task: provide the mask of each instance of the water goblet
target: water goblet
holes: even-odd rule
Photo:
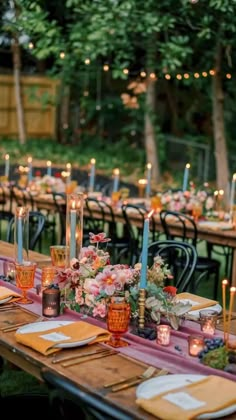
[[[105,343],[113,347],[121,347],[128,346],[127,342],[121,339],[121,337],[124,333],[128,331],[129,324],[131,311],[129,303],[125,299],[125,297],[117,296],[113,296],[108,304],[107,319],[107,328],[111,335],[110,339]]]
[[[36,267],[36,263],[29,261],[25,261],[22,263],[16,263],[15,266],[15,271],[16,285],[22,292],[22,297],[17,301],[20,303],[24,304],[28,304],[33,303],[33,300],[29,299],[27,296],[27,291],[32,288],[34,287],[34,282]]]

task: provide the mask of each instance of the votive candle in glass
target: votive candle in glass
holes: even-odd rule
[[[52,285],[42,291],[42,315],[48,317],[56,317],[60,315],[60,290],[58,286],[56,285]]]
[[[41,282],[42,290],[47,287],[51,285],[53,282],[56,275],[56,267],[54,266],[44,266],[42,267],[41,278]]]
[[[204,337],[199,335],[190,335],[188,338],[188,349],[189,355],[196,357],[197,357],[200,352],[204,349]]]
[[[201,310],[199,313],[201,327],[201,331],[208,334],[213,335],[214,335],[216,327],[217,320],[218,314],[217,312],[213,310],[209,310],[205,309],[206,310]]]
[[[24,261],[28,261],[29,237],[29,211],[27,207],[23,206],[20,206],[16,208],[14,223],[14,239],[15,257],[15,261],[20,264],[22,264],[24,259]]]
[[[169,325],[158,325],[157,328],[157,343],[163,346],[167,346],[170,344],[170,340],[171,328]]]
[[[83,215],[84,197],[83,193],[73,193],[71,194],[67,194],[66,220],[66,244],[69,250],[69,259],[78,258],[78,256],[82,246],[83,236]],[[67,264],[69,266],[70,261],[68,261]]]

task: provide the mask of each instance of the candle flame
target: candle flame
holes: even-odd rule
[[[227,286],[228,285],[228,281],[229,280],[226,279],[222,280],[222,284],[223,286]]]
[[[147,163],[147,169],[151,169],[152,168],[152,164],[151,163]]]
[[[47,162],[47,167],[50,167],[51,165],[51,161],[49,159]]]
[[[186,166],[187,170],[188,169],[191,167],[190,163],[187,163]]]
[[[76,208],[76,202],[77,201],[73,200],[71,202],[71,207],[74,211]]]
[[[32,163],[32,157],[30,155],[28,158],[28,163]]]
[[[153,208],[149,213],[148,212],[147,218],[150,218],[154,212]]]
[[[138,184],[142,185],[146,185],[147,184],[147,180],[145,179],[139,179],[138,182]]]
[[[67,163],[66,166],[67,170],[70,170],[71,168],[71,163]]]
[[[113,171],[114,176],[115,175],[119,175],[120,171],[119,168],[115,168]]]
[[[233,175],[233,179],[235,182],[236,178],[236,173],[234,173]]]
[[[96,161],[93,157],[90,161],[90,162],[93,166],[96,162]]]
[[[10,157],[9,154],[6,154],[5,156],[5,160],[9,160]]]
[[[215,189],[214,194],[216,197],[219,193],[219,191],[217,190],[216,191]]]
[[[224,190],[222,189],[219,190],[219,195],[224,195]]]
[[[232,293],[232,294],[236,292],[236,287],[230,287],[230,293]]]

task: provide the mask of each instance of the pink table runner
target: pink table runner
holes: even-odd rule
[[[119,352],[138,360],[154,366],[158,368],[166,368],[172,373],[183,373],[209,375],[213,374],[228,378],[232,380],[236,381],[236,375],[231,374],[223,371],[214,369],[201,364],[200,360],[196,357],[189,356],[187,346],[187,337],[191,334],[198,333],[206,337],[213,337],[200,332],[200,326],[197,322],[191,321],[184,321],[178,331],[171,330],[171,342],[169,346],[165,347],[157,344],[155,340],[151,341],[140,337],[131,333],[132,327],[128,333],[124,334],[124,337],[130,345],[127,347],[119,348]],[[83,319],[92,324],[100,326],[104,328],[104,321],[99,320],[76,312],[69,309],[65,309],[64,313],[58,317],[53,319],[60,320],[74,320]],[[29,291],[28,294],[33,301],[32,305],[27,305],[27,308],[35,314],[42,315],[42,304],[41,297],[33,291]],[[0,279],[0,285],[3,285],[14,291],[19,291],[15,285]],[[0,257],[0,274],[3,274],[4,261],[9,261],[9,259]],[[35,285],[40,283],[41,270],[37,269],[36,272]],[[222,332],[218,331],[214,336],[222,337]],[[176,346],[180,347],[181,351],[176,350]]]

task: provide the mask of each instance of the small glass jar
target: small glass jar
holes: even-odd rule
[[[190,335],[188,338],[188,349],[189,355],[196,357],[197,357],[200,352],[204,349],[204,337],[199,335]]]
[[[170,344],[170,340],[171,328],[169,325],[158,325],[157,328],[157,343],[163,346],[167,346]]]
[[[44,289],[42,293],[42,315],[46,317],[56,317],[60,315],[60,290],[58,286],[56,285],[50,285],[49,287]]]
[[[201,331],[205,333],[210,335],[214,335],[216,327],[217,322],[218,314],[216,311],[212,310],[204,309],[206,310],[201,310],[199,313],[201,327]]]

